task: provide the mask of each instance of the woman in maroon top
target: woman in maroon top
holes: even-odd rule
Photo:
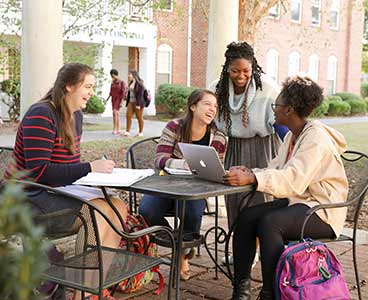
[[[120,117],[120,109],[123,101],[126,95],[126,83],[122,80],[120,80],[118,76],[118,71],[115,69],[111,69],[110,73],[112,80],[109,97],[106,99],[106,103],[108,101],[111,96],[112,100],[113,120],[113,135],[117,135],[121,133],[120,130],[121,126]]]

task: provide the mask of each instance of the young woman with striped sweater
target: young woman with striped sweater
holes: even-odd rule
[[[189,169],[178,146],[179,142],[191,143],[205,145],[210,145],[216,149],[221,159],[223,159],[227,144],[225,135],[219,131],[214,123],[214,119],[217,113],[217,98],[214,93],[206,90],[194,90],[188,98],[186,113],[184,117],[180,119],[171,121],[167,124],[163,131],[156,150],[155,164],[157,168],[162,169],[166,167],[180,169]],[[164,217],[167,212],[173,210],[176,200],[172,199],[149,195],[145,195],[141,201],[139,210],[140,214],[144,216],[149,225],[159,225],[170,226]],[[186,205],[184,225],[184,233],[190,236],[194,233],[199,235],[202,217],[205,206],[205,199],[196,201],[188,201]],[[191,255],[187,255],[182,258],[181,278],[184,280],[189,279],[189,268],[188,259]]]
[[[80,162],[80,143],[82,131],[82,109],[86,107],[87,102],[94,93],[95,79],[91,68],[82,64],[66,64],[59,71],[54,85],[44,97],[29,108],[19,126],[14,147],[14,160],[7,166],[5,178],[15,178],[28,180],[55,187],[71,184],[78,179],[84,176],[89,172],[96,172],[111,173],[115,164],[112,160],[97,160],[90,162]],[[34,214],[43,214],[58,211],[70,207],[70,202],[65,203],[62,197],[38,190],[29,190],[27,195]],[[109,230],[109,226],[101,217],[97,216],[102,244],[109,247],[117,247],[120,240],[118,235]],[[80,225],[73,215],[56,221],[50,226],[55,232]],[[102,199],[93,199],[92,202],[110,217],[113,222],[120,228],[118,219],[108,204]],[[114,203],[122,214],[124,219],[127,210],[121,201],[114,199]],[[80,209],[84,213],[80,203],[76,203],[74,209]]]

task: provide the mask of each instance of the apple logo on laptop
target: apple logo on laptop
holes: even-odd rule
[[[203,160],[199,160],[201,161],[199,162],[202,167],[205,168],[206,168],[206,165],[204,161]]]

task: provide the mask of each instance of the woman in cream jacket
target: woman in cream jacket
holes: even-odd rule
[[[295,77],[289,79],[284,83],[282,91],[272,106],[277,124],[286,125],[290,130],[279,150],[278,156],[274,158],[266,169],[255,169],[251,170],[243,166],[233,167],[225,177],[225,181],[231,185],[237,185],[256,184],[257,190],[275,197],[274,201],[258,205],[242,211],[234,232],[234,267],[235,277],[233,295],[233,299],[243,300],[250,299],[250,272],[256,248],[256,236],[260,238],[263,286],[260,296],[262,300],[273,299],[275,273],[278,260],[284,249],[284,240],[298,240],[306,211],[311,207],[321,204],[341,202],[346,201],[348,190],[348,184],[343,164],[340,155],[345,151],[346,145],[344,137],[337,131],[317,121],[308,121],[307,117],[323,101],[322,88],[307,77]],[[336,208],[338,209],[321,210],[313,214],[305,229],[305,235],[312,238],[331,237],[339,237],[347,214],[346,208]]]

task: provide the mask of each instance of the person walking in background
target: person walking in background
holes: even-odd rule
[[[130,132],[131,128],[133,115],[135,115],[138,121],[139,131],[137,136],[142,137],[143,135],[144,120],[143,119],[143,113],[145,105],[143,97],[144,91],[145,89],[143,81],[139,76],[139,74],[135,71],[130,71],[128,77],[128,92],[126,104],[127,108],[126,113],[126,130],[123,136],[130,136]]]
[[[126,89],[127,91],[126,83],[122,80],[120,80],[118,76],[118,71],[115,69],[111,69],[110,73],[112,80],[109,96],[106,100],[106,102],[108,101],[111,96],[112,101],[113,119],[113,130],[112,135],[116,135],[120,134],[121,126],[120,111],[122,104],[123,101],[126,96]]]
[[[212,83],[210,89],[216,92],[219,103],[218,125],[219,129],[227,133],[229,137],[228,148],[225,158],[225,169],[235,165],[246,165],[252,168],[256,167],[261,168],[266,167],[268,162],[276,155],[279,139],[275,133],[274,124],[274,117],[271,105],[275,100],[279,92],[279,86],[269,77],[264,75],[262,69],[258,64],[252,47],[246,42],[232,42],[227,47],[225,54],[226,60],[221,73],[219,81]],[[232,226],[241,208],[245,206],[244,194],[233,194],[225,197],[229,228]],[[257,193],[252,200],[252,205],[264,202],[264,197],[262,193]],[[288,129],[283,126],[276,129],[281,129],[280,136],[284,136]]]

